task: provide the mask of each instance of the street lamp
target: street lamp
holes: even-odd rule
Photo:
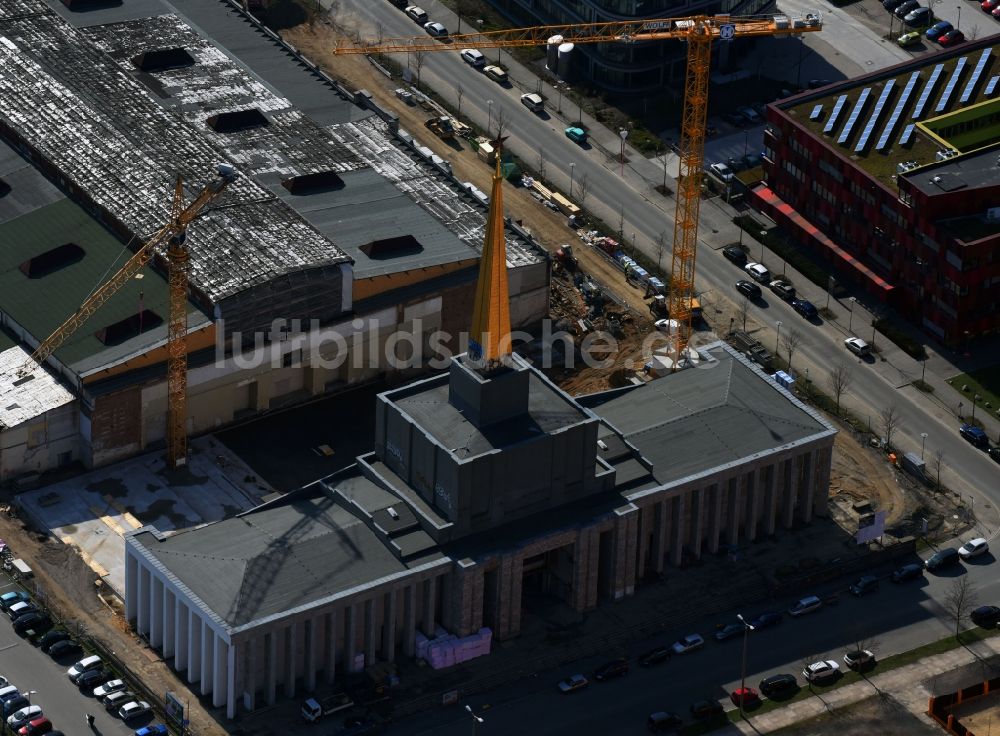
[[[487,100],[488,108],[488,119],[487,134],[489,134],[491,129],[492,121],[492,107],[493,101],[491,100]]]
[[[570,179],[569,196],[571,200],[573,196],[573,187],[575,163],[571,162],[569,165],[570,169]]]
[[[35,690],[28,690],[20,694],[28,700],[28,706],[30,707],[31,703],[30,701],[31,695],[37,694],[39,692]]]
[[[465,709],[470,715],[472,719],[472,732],[473,736],[477,734],[478,725],[484,723],[484,719],[475,713],[470,705],[465,705]]]
[[[982,397],[978,394],[973,394],[972,412],[972,416],[971,421],[973,424],[975,420],[975,412],[977,401]]]
[[[621,140],[620,153],[620,176],[624,176],[624,166],[625,144],[629,131],[625,128],[619,128],[619,135]]]
[[[958,11],[958,20],[956,26],[956,28],[960,28],[961,12],[962,6],[960,5],[956,5],[956,7]]]
[[[776,348],[775,353],[777,356],[779,351],[780,337],[780,330],[782,325],[782,321],[778,320],[776,323],[777,330],[776,337]]]
[[[756,628],[748,623],[741,614],[737,614],[737,617],[744,626],[744,632],[742,653],[741,676],[741,684],[739,702],[739,711],[741,719],[744,717],[745,682],[747,663],[747,650],[748,634]]]
[[[925,459],[924,458],[924,451],[926,438],[928,437],[928,433],[924,432],[920,433],[921,439],[921,460]]]
[[[852,296],[848,298],[851,304],[850,310],[849,327],[849,332],[853,333],[852,324],[853,326],[853,314],[855,306],[857,302],[856,297]]]

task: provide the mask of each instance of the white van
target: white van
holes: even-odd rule
[[[462,59],[474,67],[478,68],[484,66],[486,61],[485,55],[475,49],[467,48],[462,50],[460,54]]]
[[[542,97],[535,93],[527,93],[520,96],[521,103],[533,112],[540,112],[544,110],[544,103]]]
[[[100,657],[96,655],[92,655],[80,660],[67,670],[68,677],[75,682],[76,678],[85,672],[99,668],[103,665]]]

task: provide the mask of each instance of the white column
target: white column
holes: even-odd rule
[[[151,617],[149,642],[151,647],[158,648],[162,646],[163,642],[163,631],[164,585],[162,580],[155,576],[151,575],[150,596],[150,619]]]
[[[183,670],[188,666],[189,658],[189,643],[188,633],[189,619],[188,610],[181,598],[175,596],[175,611],[174,615],[175,623],[175,637],[174,668],[179,672]]]
[[[136,591],[136,630],[139,635],[147,635],[149,631],[149,601],[150,595],[149,591],[150,575],[149,571],[145,566],[140,564],[138,572]]]
[[[397,603],[396,596],[396,591],[392,590],[385,594],[383,598],[383,618],[382,657],[384,661],[390,662],[394,661],[395,657],[396,621],[397,616],[396,607]]]
[[[213,639],[214,633],[208,625],[203,621],[199,621],[200,627],[201,649],[202,660],[201,663],[201,669],[200,692],[202,696],[211,693],[214,682],[214,659],[215,651]]]
[[[285,655],[285,678],[284,687],[285,695],[289,698],[294,698],[296,691],[297,653],[297,624],[293,622],[288,625],[284,631]]]
[[[130,547],[126,546],[125,602],[126,610],[126,619],[129,624],[135,625],[138,615],[138,602],[137,598],[140,591],[138,582],[139,576],[139,561],[131,552]]]
[[[226,689],[229,682],[229,662],[230,648],[220,635],[211,632],[213,652],[212,702],[214,707],[219,707],[229,702],[229,694]]]
[[[265,673],[266,679],[265,691],[266,705],[273,706],[276,701],[278,667],[277,662],[277,646],[278,632],[273,630],[265,636],[266,657]]]
[[[165,659],[174,656],[175,652],[176,636],[176,621],[175,617],[176,605],[176,597],[172,590],[164,588],[163,605],[163,656]]]
[[[305,688],[307,692],[314,692],[316,688],[317,653],[317,619],[312,618],[305,621],[304,627],[305,629],[304,636],[304,676]]]
[[[250,638],[240,647],[244,662],[244,681],[243,685],[244,695],[244,708],[251,712],[256,709],[257,671],[257,654],[260,644],[259,638]]]
[[[233,719],[236,715],[236,662],[237,648],[234,642],[227,647],[227,674],[226,691],[227,695],[226,699],[227,719]]]
[[[324,624],[325,628],[324,645],[325,649],[324,664],[325,678],[327,683],[331,684],[335,681],[337,644],[338,634],[338,624],[339,618],[336,611],[332,611],[326,614]]]
[[[193,609],[189,609],[188,614],[188,682],[193,683],[197,682],[201,679],[202,669],[202,624],[201,620],[195,613]]]

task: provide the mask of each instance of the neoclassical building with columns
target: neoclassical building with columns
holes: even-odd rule
[[[835,429],[728,346],[718,343],[701,348],[699,365],[645,384],[572,399],[516,354],[502,370],[483,375],[464,355],[453,360],[450,371],[378,395],[375,448],[346,470],[235,517],[166,536],[147,526],[127,536],[126,605],[129,622],[201,693],[232,716],[328,684],[377,662],[415,656],[417,632],[432,637],[441,627],[461,637],[488,626],[498,640],[517,636],[532,593],[541,590],[581,612],[636,593],[638,580],[730,544],[743,544],[825,514]]]

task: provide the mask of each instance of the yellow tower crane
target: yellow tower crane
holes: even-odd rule
[[[426,36],[407,38],[383,39],[376,43],[363,43],[338,47],[334,54],[456,51],[472,46],[480,48],[506,48],[544,45],[554,36],[561,36],[563,42],[582,43],[635,42],[657,40],[682,40],[688,42],[684,98],[679,149],[680,166],[668,300],[669,317],[678,323],[675,346],[678,361],[682,355],[691,331],[691,304],[693,296],[706,121],[711,49],[712,41],[752,37],[797,35],[822,30],[821,15],[810,13],[798,18],[780,14],[761,16],[701,15],[675,18],[538,26],[480,33],[453,35],[447,45]]]
[[[40,366],[105,303],[150,262],[160,245],[167,242],[169,297],[168,343],[168,394],[167,461],[172,470],[185,465],[187,457],[186,408],[187,370],[187,302],[189,257],[186,245],[186,227],[237,178],[235,170],[230,164],[219,164],[217,179],[205,186],[191,203],[184,205],[183,184],[180,176],[176,178],[169,222],[158,231],[107,281],[85,300],[80,307],[42,342],[18,371],[19,381],[28,380],[35,369]]]

